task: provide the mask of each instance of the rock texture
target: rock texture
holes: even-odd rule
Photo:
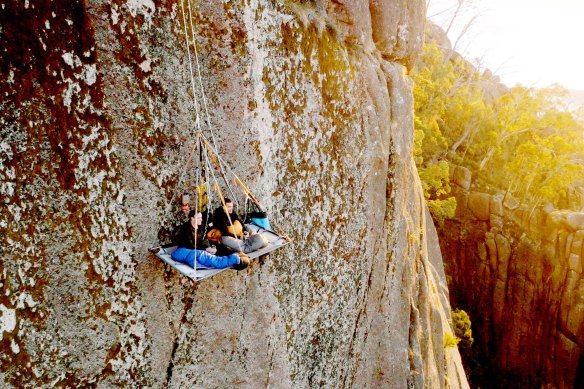
[[[443,335],[450,331],[447,291],[435,232],[427,217],[412,156],[412,86],[406,71],[421,47],[425,2],[399,0],[340,2],[204,1],[183,12],[186,2],[140,0],[32,1],[2,3],[0,15],[0,173],[2,189],[0,287],[0,385],[6,387],[279,387],[467,387],[457,350],[443,348]],[[274,223],[294,239],[294,243],[240,273],[230,271],[194,286],[146,251],[182,220],[176,194],[194,189],[191,152],[197,115],[209,136],[212,127],[222,155],[265,203]],[[193,21],[209,118],[203,106],[194,107],[184,31]],[[196,95],[203,101],[195,78]]]
[[[502,202],[502,196],[472,192],[459,185],[467,180],[453,181],[458,206],[456,220],[447,221],[440,233],[440,240],[445,258],[446,272],[450,280],[453,304],[469,312],[479,352],[485,361],[489,361],[500,383],[506,375],[514,378],[508,383],[522,387],[545,387],[564,388],[581,387],[584,383],[584,286],[583,265],[584,213],[520,208],[511,201]]]

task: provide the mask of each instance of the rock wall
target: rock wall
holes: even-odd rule
[[[584,213],[536,209],[527,209],[510,200],[503,201],[503,195],[492,195],[472,191],[470,172],[466,169],[457,167],[452,170],[453,189],[457,199],[457,214],[455,220],[448,221],[439,233],[454,305],[467,310],[470,314],[478,350],[483,360],[488,361],[500,383],[506,372],[516,387],[544,387],[569,388],[582,386],[584,367],[584,286],[583,265]]]
[[[0,15],[0,147],[2,195],[0,273],[0,385],[8,387],[285,387],[467,387],[457,350],[443,347],[443,334],[450,332],[448,296],[435,232],[426,215],[417,174],[412,161],[412,86],[406,70],[421,48],[425,2],[400,0],[341,2],[204,1],[195,3],[189,13],[188,2],[138,0],[28,1],[3,3]],[[146,251],[182,220],[177,194],[193,189],[192,149],[198,115],[208,136],[212,128],[223,156],[264,202],[275,224],[295,242],[242,272],[228,271],[195,286]],[[210,120],[203,114],[204,106],[194,106],[184,30],[193,24]],[[203,101],[195,78],[196,95]]]

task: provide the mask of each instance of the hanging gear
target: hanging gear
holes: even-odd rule
[[[278,234],[272,230],[264,208],[245,184],[230,168],[219,154],[215,136],[211,123],[205,90],[202,79],[194,30],[191,0],[186,0],[188,7],[188,19],[192,41],[189,37],[189,31],[187,27],[187,12],[185,12],[185,1],[181,1],[181,11],[186,48],[189,65],[190,85],[193,98],[193,107],[195,112],[194,129],[196,135],[192,150],[184,166],[189,167],[195,159],[195,187],[194,200],[187,193],[181,196],[181,206],[183,211],[188,212],[194,210],[196,216],[199,212],[203,214],[203,234],[218,245],[222,241],[221,233],[215,229],[209,229],[214,192],[219,204],[225,210],[229,224],[227,230],[235,236],[241,236],[244,228],[238,220],[233,221],[226,209],[225,197],[219,184],[220,179],[229,193],[235,206],[239,208],[236,195],[230,182],[229,176],[233,177],[233,183],[242,190],[245,197],[245,212],[246,216],[243,220],[247,229],[262,235],[262,248],[249,253],[240,255],[240,264],[233,266],[238,269],[244,268],[242,261],[248,263],[249,259],[253,259],[282,247],[290,242],[289,238]],[[207,278],[226,269],[211,269],[199,266],[197,261],[192,260],[194,268],[174,260],[172,256],[177,247],[173,246],[159,247],[150,248],[159,258],[192,280],[197,281]],[[170,202],[166,204],[163,222],[167,223],[168,214],[174,202],[177,192],[175,190]],[[177,188],[181,191],[187,168],[180,173]],[[256,210],[248,213],[247,209],[250,202],[255,206]],[[201,123],[201,114],[206,125],[206,130],[204,133]],[[195,69],[200,90],[197,90],[195,79]],[[246,246],[246,250],[253,250],[257,247]],[[205,253],[197,248],[195,243],[195,252]],[[199,102],[197,96],[202,98],[202,108]],[[210,140],[204,135],[209,134]],[[193,157],[198,155],[198,159]]]

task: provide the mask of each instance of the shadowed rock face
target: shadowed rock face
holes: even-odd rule
[[[3,5],[0,14],[0,149],[2,188],[0,287],[0,383],[10,387],[86,386],[201,387],[406,387],[466,387],[456,348],[443,349],[443,334],[450,331],[448,298],[436,236],[421,199],[419,180],[411,158],[413,125],[411,82],[406,73],[422,44],[424,1],[327,2],[277,5],[270,1],[200,2],[193,7],[192,15],[211,125],[222,155],[263,201],[275,224],[295,242],[239,274],[229,270],[195,287],[146,251],[181,220],[177,194],[193,190],[193,161],[190,157],[196,126],[180,2],[127,1],[29,1]]]
[[[496,375],[483,377],[473,377],[482,388],[499,382],[499,386],[573,388],[584,384],[582,347],[584,343],[584,288],[583,265],[584,213],[524,209],[509,201],[503,202],[502,197],[468,191],[470,183],[463,174],[453,174],[455,192],[458,206],[456,220],[448,221],[440,232],[440,240],[445,258],[445,264],[454,305],[467,310],[471,317],[476,343],[474,347],[481,358]]]

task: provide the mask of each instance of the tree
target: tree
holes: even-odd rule
[[[464,310],[456,309],[451,313],[453,328],[455,335],[459,340],[458,344],[459,344],[463,347],[467,348],[471,347],[474,341],[472,336],[471,323],[470,319],[467,313]]]
[[[523,143],[518,147],[514,157],[507,162],[504,169],[508,175],[514,178],[508,190],[523,203],[527,202],[535,205],[548,202],[557,206],[562,194],[577,180],[584,178],[582,165],[571,162],[571,157],[575,150],[574,146],[558,135],[553,135],[545,138],[535,136],[533,140]]]
[[[456,26],[460,26],[457,30],[457,35],[453,38],[452,50],[446,54],[445,60],[448,61],[456,51],[463,39],[468,33],[477,20],[482,14],[478,9],[478,1],[474,0],[451,0],[438,2],[438,7],[443,7],[429,16],[429,19],[436,20],[441,19],[438,23],[443,29],[447,37]],[[431,8],[432,2],[428,0],[426,3],[427,9]],[[462,19],[462,25],[460,23]]]
[[[443,225],[445,219],[454,217],[456,208],[456,198],[448,196],[451,190],[449,183],[449,164],[445,161],[440,161],[432,164],[427,167],[419,169],[419,175],[421,180],[425,198],[429,209],[434,219],[439,225]]]
[[[561,103],[565,90],[558,86],[542,89],[519,87],[508,89],[493,84],[490,74],[481,72],[460,57],[445,60],[444,53],[434,42],[426,44],[412,75],[414,82],[414,156],[423,185],[424,194],[435,221],[440,224],[454,213],[455,201],[450,195],[449,176],[449,165],[453,163],[467,167],[473,172],[474,184],[486,188],[504,189],[522,202],[533,207],[549,202],[559,208],[563,197],[584,179],[582,168],[584,162],[583,121],[573,113],[566,110]]]

